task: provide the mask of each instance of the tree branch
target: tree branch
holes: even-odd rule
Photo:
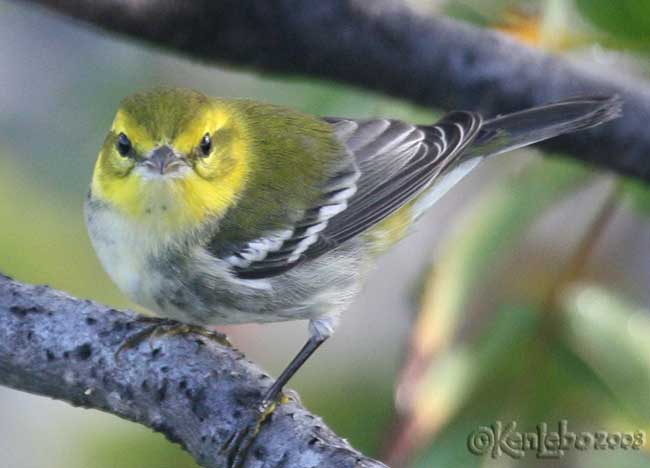
[[[546,148],[564,152],[577,159],[650,182],[650,133],[646,130],[650,117],[650,95],[645,84],[618,81],[580,69],[559,58],[536,51],[499,34],[442,18],[418,17],[403,6],[390,1],[330,0],[198,0],[191,2],[167,0],[22,0],[44,5],[70,16],[137,39],[206,61],[230,64],[266,72],[305,75],[336,80],[402,97],[424,106],[481,110],[487,116],[521,109],[580,94],[620,94],[625,101],[624,114],[621,119],[590,131],[558,138],[546,144]]]
[[[225,456],[219,449],[243,420],[242,415],[258,401],[272,380],[237,350],[221,346],[203,337],[166,336],[149,345],[146,341],[137,348],[124,351],[116,362],[115,353],[126,338],[147,326],[134,313],[116,311],[90,301],[79,300],[47,287],[22,284],[0,274],[0,384],[14,388],[66,401],[74,405],[102,410],[150,427],[183,446],[203,467],[216,468],[225,466]],[[380,463],[361,455],[297,402],[292,401],[279,406],[262,428],[251,448],[246,466],[337,467],[385,467]]]

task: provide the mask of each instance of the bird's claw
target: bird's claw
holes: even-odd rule
[[[230,435],[220,450],[227,456],[227,468],[239,468],[243,466],[247,458],[248,453],[263,424],[275,410],[278,404],[276,401],[262,400],[249,414],[248,421],[245,421],[241,428]]]
[[[156,327],[151,337],[154,340],[164,336],[170,336],[192,334],[202,336],[223,346],[230,347],[234,347],[225,334],[213,329],[207,329],[200,326],[176,322],[172,323]]]
[[[233,347],[226,335],[220,332],[197,326],[166,319],[160,319],[149,317],[142,317],[137,320],[153,324],[141,330],[126,338],[115,353],[116,360],[119,359],[120,354],[124,351],[135,348],[141,344],[146,339],[148,339],[150,347],[153,348],[153,342],[164,336],[174,336],[179,335],[194,334],[202,336],[216,342],[222,346]]]

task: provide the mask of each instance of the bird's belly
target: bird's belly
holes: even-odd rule
[[[160,283],[161,288],[153,297],[160,314],[188,322],[207,325],[274,322],[317,318],[324,315],[337,314],[349,306],[360,287],[360,275],[357,258],[326,257],[310,263],[306,262],[286,273],[266,279],[244,280],[233,276],[226,263],[211,256],[199,247],[190,256],[191,261],[174,261],[175,268],[168,270],[179,272],[178,264],[183,264],[180,275],[183,280],[164,274]]]
[[[153,238],[154,233],[143,233],[110,210],[96,210],[86,216],[91,239],[100,260],[107,273],[125,295],[157,315],[199,325],[215,325],[312,319],[328,314],[338,313],[348,306],[359,289],[359,259],[354,255],[329,254],[310,262],[305,262],[286,273],[266,279],[240,279],[232,274],[227,263],[211,255],[200,246],[188,249],[160,248],[160,239]]]

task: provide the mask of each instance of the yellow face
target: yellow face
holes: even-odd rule
[[[208,217],[220,217],[235,201],[246,181],[248,150],[243,125],[235,110],[223,101],[212,100],[197,92],[175,89],[156,89],[128,97],[122,102],[99,155],[95,168],[92,185],[93,196],[111,205],[136,221],[155,224],[167,229],[181,229],[194,227]]]

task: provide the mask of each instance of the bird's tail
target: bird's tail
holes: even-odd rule
[[[617,118],[621,113],[622,102],[618,96],[602,97],[593,96],[570,99],[501,116],[485,121],[472,145],[465,151],[461,159],[466,160],[481,156],[491,156],[516,149],[567,133],[590,128]]]
[[[608,97],[580,97],[500,116],[484,121],[474,137],[461,152],[448,159],[431,188],[414,205],[414,217],[420,217],[435,201],[488,157],[526,146],[564,134],[593,127],[617,118],[621,113],[622,102],[618,96]],[[450,117],[452,123],[461,128],[457,122]]]

